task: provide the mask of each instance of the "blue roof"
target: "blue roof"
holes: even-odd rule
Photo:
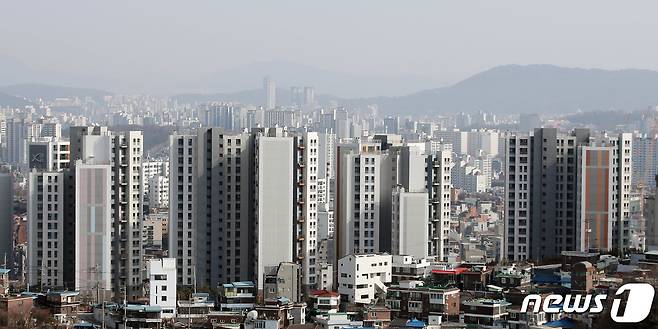
[[[425,328],[426,326],[424,322],[414,318],[415,319],[408,320],[405,325],[406,327],[415,328]]]
[[[1,269],[0,270],[0,274],[7,274],[12,270],[3,268]]]
[[[559,320],[555,321],[548,322],[544,324],[546,326],[556,328],[576,328],[576,322],[570,318],[565,317]]]

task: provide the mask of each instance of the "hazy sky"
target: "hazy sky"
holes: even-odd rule
[[[658,69],[658,1],[491,1],[386,1],[382,0],[296,1],[287,0],[265,1],[167,1],[158,0],[120,1],[7,1],[0,4],[0,54],[13,57],[37,69],[125,79],[139,79],[148,74],[174,78],[192,77],[257,62],[280,60],[309,65],[327,70],[367,75],[419,75],[429,77],[438,84],[452,83],[479,71],[501,64],[531,64],[540,63],[581,67]]]

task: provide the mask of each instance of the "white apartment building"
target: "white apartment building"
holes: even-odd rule
[[[441,150],[427,155],[427,178],[428,194],[430,205],[429,216],[430,220],[428,250],[430,256],[436,256],[438,261],[447,261],[449,254],[450,213],[451,209],[450,204],[450,194],[452,186],[451,177],[452,152],[445,150]]]
[[[42,171],[59,171],[69,167],[70,161],[70,142],[61,140],[54,138],[39,138],[29,142],[27,146],[27,163],[29,169],[36,169]]]
[[[94,263],[100,257],[107,257],[112,268],[102,270],[111,278],[113,295],[116,300],[123,299],[124,291],[128,300],[133,301],[143,297],[143,277],[142,218],[143,197],[141,167],[143,148],[142,131],[109,132],[106,127],[70,127],[70,138],[71,168],[66,189],[74,189],[76,194],[74,198],[66,202],[65,217],[75,218],[74,231],[65,232],[65,235],[78,237],[67,253],[70,266],[82,267],[84,273],[93,273],[85,267],[101,267],[103,262]],[[77,224],[87,225],[88,217],[95,215],[84,212],[94,208],[93,204],[105,197],[106,192],[110,198],[110,205],[108,205],[110,230],[98,230],[100,223],[104,227],[105,223],[96,221],[96,226],[82,227]],[[105,250],[94,250],[95,254],[87,253],[80,247],[92,243],[98,244],[98,248],[104,245],[105,237],[100,237],[100,233],[108,235],[107,239],[112,242],[109,254],[105,255]],[[95,280],[91,277],[77,278],[69,278],[69,282],[77,282]],[[106,165],[110,170],[110,179],[106,185],[104,173]],[[105,212],[105,203],[99,203],[96,213]],[[94,234],[84,236],[85,229],[96,230]],[[77,194],[81,188],[89,188],[88,193]],[[76,260],[81,257],[90,264],[81,264]],[[69,271],[77,276],[83,276],[77,271]],[[79,181],[80,176],[86,180]],[[87,207],[82,210],[77,207]],[[91,200],[92,196],[98,200]]]
[[[148,196],[149,206],[153,208],[167,208],[169,205],[169,176],[159,176],[153,176],[148,179]]]
[[[145,192],[149,191],[149,178],[156,176],[162,176],[169,177],[169,168],[170,164],[167,159],[148,159],[142,162],[141,167],[141,171],[143,179],[144,184],[143,189]]]
[[[317,242],[324,239],[333,238],[334,234],[334,211],[329,209],[328,208],[327,204],[318,203],[319,209],[317,214],[318,218],[317,223]]]
[[[112,268],[111,264],[112,256],[112,214],[111,199],[112,170],[109,164],[83,164],[79,159],[75,165],[75,240],[77,247],[75,251],[75,290],[80,291],[81,295],[92,299],[97,290],[112,292]],[[122,239],[122,235],[118,234],[117,240]],[[115,295],[120,294],[115,290]]]
[[[292,262],[295,249],[293,239],[296,235],[291,222],[297,209],[294,202],[295,194],[295,179],[296,169],[293,161],[295,156],[292,137],[283,136],[280,132],[271,131],[269,135],[260,135],[256,137],[255,160],[257,165],[255,174],[256,184],[256,212],[257,269],[256,276],[259,291],[263,288],[263,279],[266,267],[277,266],[282,262]],[[308,218],[298,217],[297,222]],[[305,238],[300,234],[300,243]],[[305,201],[299,199],[300,203]]]
[[[297,220],[296,237],[297,245],[296,252],[297,262],[302,266],[303,286],[315,287],[318,281],[317,275],[318,223],[319,204],[318,199],[318,183],[320,163],[319,158],[319,138],[317,132],[305,132],[295,137],[296,179],[295,177],[297,202],[296,207]],[[269,166],[271,162],[266,161],[264,165]]]
[[[158,306],[162,308],[162,318],[173,318],[176,316],[177,298],[177,285],[176,262],[175,258],[149,259],[148,267],[149,289],[149,306]]]
[[[337,272],[338,274],[338,292],[341,296],[341,299],[351,303],[366,304],[370,304],[376,299],[378,294],[385,294],[387,290],[386,284],[392,282],[392,256],[385,254],[364,254],[356,255],[352,254],[339,259]]]

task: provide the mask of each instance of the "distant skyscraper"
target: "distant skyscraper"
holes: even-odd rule
[[[24,119],[9,118],[6,122],[6,154],[5,158],[6,162],[12,165],[22,165],[25,160],[26,143],[28,139],[27,124]]]
[[[307,86],[305,87],[304,88],[304,105],[308,107],[309,106],[313,106],[315,103],[315,89],[312,87]]]
[[[308,109],[315,104],[315,97],[314,88],[308,86],[304,87],[300,87],[292,86],[291,89],[291,104],[298,107],[303,107]]]
[[[655,193],[653,195],[649,195],[645,197],[644,204],[644,215],[646,226],[645,234],[647,250],[655,250],[658,246],[658,199]],[[658,175],[655,176],[654,187],[656,187],[658,192]]]
[[[640,185],[647,187],[653,186],[655,177],[658,173],[658,139],[654,136],[635,136],[633,140],[632,158],[633,160],[633,180],[632,184],[635,188]]]
[[[302,87],[294,86],[292,87],[291,88],[291,98],[290,100],[292,105],[300,107],[304,104],[304,91]]]
[[[263,86],[265,98],[265,109],[270,110],[275,108],[276,106],[276,85],[274,81],[269,76],[264,78]]]
[[[400,128],[400,120],[399,116],[389,116],[384,119],[384,133],[391,134],[399,134]]]

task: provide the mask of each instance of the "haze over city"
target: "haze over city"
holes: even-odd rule
[[[9,2],[0,6],[0,329],[544,329],[655,328],[658,323],[658,77],[658,4],[654,1],[376,1],[101,1]]]
[[[658,70],[655,59],[658,55],[658,22],[653,18],[658,6],[654,1],[638,1],[630,4],[613,1],[556,1],[537,3],[522,1],[477,1],[471,2],[417,1],[412,5],[398,1],[336,1],[321,3],[285,0],[249,2],[199,1],[191,4],[172,1],[121,1],[105,2],[71,1],[43,2],[36,6],[19,0],[3,3],[0,25],[0,84],[30,82],[105,89],[114,92],[151,92],[171,94],[195,91],[228,92],[254,88],[253,77],[269,74],[279,76],[279,84],[286,87],[298,83],[313,85],[323,92],[343,97],[390,96],[450,85],[492,67],[509,64],[550,64],[568,67],[619,69],[629,68]],[[11,72],[23,73],[22,64],[31,73],[25,77]],[[229,75],[235,81],[222,81],[222,73]]]

